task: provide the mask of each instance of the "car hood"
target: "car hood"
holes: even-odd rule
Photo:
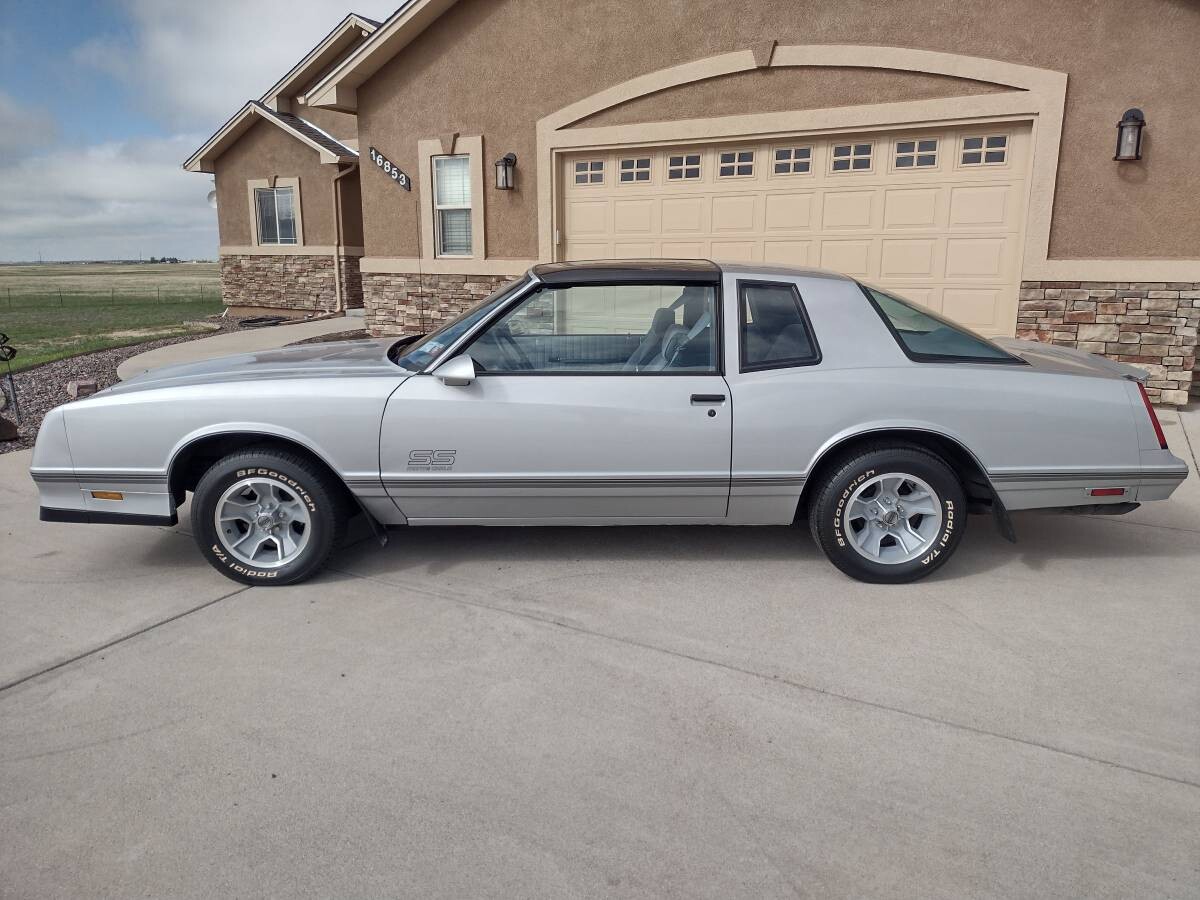
[[[410,373],[388,360],[387,351],[396,339],[381,339],[313,343],[161,367],[126,380],[101,393],[112,394],[154,389],[170,386],[287,378],[387,376],[402,378]]]
[[[1144,382],[1148,376],[1147,372],[1134,366],[1108,359],[1093,353],[1059,345],[1009,338],[992,338],[993,342],[1039,370],[1065,374],[1101,377],[1131,378]]]

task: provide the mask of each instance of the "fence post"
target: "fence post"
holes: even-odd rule
[[[161,287],[160,285],[157,289],[157,298],[159,304],[160,302],[161,305],[162,299],[161,291]]]
[[[60,302],[60,307],[64,306],[63,305],[63,295],[61,287],[58,291],[59,298]]]
[[[110,286],[110,306],[115,306],[115,288]]]

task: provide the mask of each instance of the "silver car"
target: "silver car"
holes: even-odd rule
[[[968,512],[990,512],[1004,535],[1014,538],[1008,511],[1047,507],[1114,515],[1169,496],[1187,475],[1186,464],[1170,453],[1136,368],[1076,350],[1012,340],[987,340],[912,303],[840,275],[807,269],[658,260],[539,265],[430,335],[311,345],[159,369],[53,411],[43,421],[32,461],[44,521],[170,524],[191,491],[191,527],[203,554],[221,573],[248,584],[287,584],[306,578],[324,566],[353,514],[363,514],[383,540],[389,525],[809,524],[814,539],[837,568],[860,580],[887,583],[914,581],[946,563],[962,539]]]

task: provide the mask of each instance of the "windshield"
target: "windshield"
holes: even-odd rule
[[[942,360],[1017,363],[1023,362],[985,338],[922,307],[867,286],[861,285],[864,291],[910,358],[921,361],[937,361]]]
[[[456,318],[447,322],[429,335],[405,338],[394,345],[388,353],[393,362],[411,371],[418,372],[424,370],[444,351],[505,301],[517,290],[525,286],[528,280],[525,275],[502,286],[486,298]]]

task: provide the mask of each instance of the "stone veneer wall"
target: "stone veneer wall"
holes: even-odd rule
[[[1017,337],[1074,347],[1135,365],[1148,371],[1147,393],[1158,403],[1186,405],[1196,363],[1197,327],[1200,322],[1200,283],[1182,282],[1044,282],[1022,281],[1018,307]]]
[[[423,333],[431,331],[445,321],[456,316],[493,292],[496,288],[512,279],[508,276],[462,275],[429,275],[382,273],[363,273],[361,277],[368,332],[376,336]]]
[[[220,274],[223,300],[226,306],[276,308],[322,312],[330,312],[336,308],[336,291],[333,256],[328,255],[222,255],[220,259]],[[362,287],[358,257],[343,256],[339,258],[347,307],[362,307]]]

